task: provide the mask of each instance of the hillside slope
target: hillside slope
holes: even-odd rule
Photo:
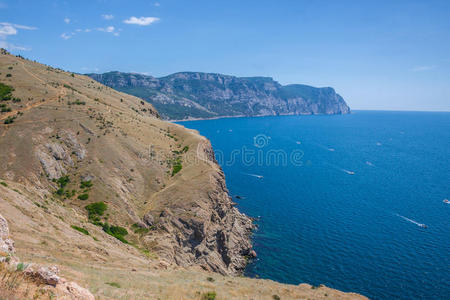
[[[209,118],[224,116],[247,116],[280,115],[325,114],[342,114],[349,113],[350,109],[342,97],[331,88],[317,88],[305,85],[296,84],[283,86],[269,77],[238,77],[211,73],[189,72],[181,72],[160,78],[134,73],[110,72],[102,74],[87,74],[92,78],[110,87],[142,98],[153,104],[165,119]]]
[[[8,222],[18,256],[23,260],[36,263],[58,265],[65,278],[76,281],[88,288],[100,299],[199,299],[204,292],[215,290],[219,299],[266,298],[277,292],[289,299],[304,295],[318,298],[333,294],[342,299],[359,298],[354,294],[346,294],[323,287],[314,290],[307,286],[291,286],[265,281],[227,277],[221,275],[236,275],[241,273],[252,250],[249,236],[253,227],[251,220],[234,207],[227,191],[223,172],[215,161],[209,141],[194,131],[160,120],[154,107],[138,98],[121,93],[100,84],[87,77],[66,72],[13,56],[2,50],[0,56],[0,94],[2,111],[0,115],[0,213]]]

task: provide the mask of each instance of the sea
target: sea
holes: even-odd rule
[[[240,211],[255,219],[257,226],[252,238],[257,257],[246,267],[245,276],[270,279],[289,284],[308,283],[315,286],[322,284],[343,291],[360,293],[372,299],[450,299],[450,204],[444,201],[450,198],[450,112],[354,111],[347,115],[279,116],[233,118],[180,122],[185,127],[197,130],[211,141],[218,160],[224,171],[228,188]]]

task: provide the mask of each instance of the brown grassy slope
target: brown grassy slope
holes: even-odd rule
[[[0,212],[9,222],[18,253],[22,260],[60,265],[66,278],[78,281],[102,298],[170,298],[177,293],[186,299],[199,298],[198,292],[210,287],[218,291],[218,298],[228,299],[245,295],[264,298],[277,289],[296,291],[301,288],[256,280],[219,277],[214,283],[206,282],[207,287],[203,288],[206,274],[199,270],[173,271],[176,266],[196,266],[226,274],[237,274],[243,267],[250,248],[248,237],[250,221],[233,207],[227,193],[222,172],[213,160],[209,142],[194,132],[177,125],[161,121],[152,106],[135,97],[120,93],[91,80],[87,77],[69,73],[3,53],[0,57],[0,82],[14,87],[13,96],[22,101],[2,101],[13,111],[0,113],[0,180],[8,186],[0,185]],[[103,200],[109,207],[100,221],[126,228],[129,234],[125,237],[131,244],[126,244],[107,234],[101,228],[88,221],[85,205]],[[133,224],[142,224],[143,217],[147,212],[154,218],[154,226],[135,234]],[[66,174],[71,181],[63,188],[67,195],[57,195],[58,184],[52,181]],[[229,279],[234,290],[245,289],[246,285],[255,287],[235,295],[226,286]],[[92,187],[79,187],[85,176],[92,178]],[[181,160],[182,170],[172,176],[173,164]],[[89,236],[74,230],[73,225],[87,229]],[[117,281],[124,287],[118,288],[104,283]],[[257,286],[266,291],[264,297],[258,293]],[[5,120],[15,116],[13,123],[4,124]],[[82,194],[88,194],[88,200],[77,199]],[[181,150],[186,146],[190,148],[186,151]]]

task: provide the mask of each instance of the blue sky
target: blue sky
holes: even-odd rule
[[[0,0],[0,46],[9,48],[13,53],[71,71],[83,73],[117,70],[161,76],[180,71],[194,71],[213,72],[242,76],[269,76],[283,84],[302,83],[317,86],[332,86],[344,97],[353,109],[426,110],[450,110],[450,1],[425,0],[421,1],[356,1],[301,1],[229,0],[225,1],[205,0],[178,1],[172,0],[79,0],[75,1],[43,0]]]

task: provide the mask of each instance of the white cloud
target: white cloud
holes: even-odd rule
[[[1,25],[0,28],[0,37],[5,37],[11,35],[16,35],[18,31],[17,30],[17,29],[10,25]]]
[[[66,40],[70,39],[75,34],[71,33],[63,33],[62,35],[61,33],[61,38],[65,39]]]
[[[432,70],[436,68],[436,66],[432,65],[426,65],[422,66],[417,66],[411,69],[411,71],[416,72],[427,71]]]
[[[119,36],[119,34],[116,30],[114,26],[107,26],[109,27],[101,28],[97,28],[98,31],[107,32],[107,33],[111,33],[115,36]]]
[[[6,49],[10,51],[18,50],[23,51],[30,51],[31,49],[31,48],[20,46],[9,43],[10,42],[0,40],[0,48],[2,48]]]
[[[13,35],[17,35],[19,31],[18,29],[29,30],[34,30],[37,28],[28,26],[16,24],[5,22],[0,22],[0,47],[4,48],[11,51],[12,50],[18,50],[27,51],[31,50],[30,48],[16,45],[7,42],[8,37]]]
[[[133,16],[128,19],[124,20],[123,22],[127,24],[133,24],[141,26],[147,26],[160,20],[159,18],[155,17],[140,17],[138,18]]]
[[[68,17],[64,18],[64,22],[67,24],[69,24],[71,22],[70,18],[66,18]]]
[[[103,14],[102,17],[103,19],[108,20],[112,20],[114,17],[114,15],[110,14]]]

